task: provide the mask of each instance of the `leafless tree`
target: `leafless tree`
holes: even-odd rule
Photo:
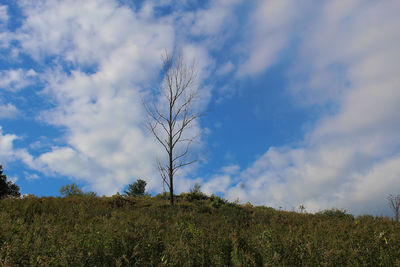
[[[400,200],[400,194],[396,196],[390,195],[389,195],[388,199],[390,207],[394,213],[395,215],[395,221],[398,222],[399,222],[399,218]]]
[[[163,181],[168,187],[170,195],[170,203],[174,206],[174,176],[178,170],[183,167],[194,163],[198,160],[192,156],[190,152],[191,145],[198,136],[191,136],[187,130],[200,115],[194,108],[194,103],[198,95],[198,88],[196,84],[197,72],[194,64],[188,65],[185,63],[181,54],[174,56],[166,51],[162,58],[165,76],[163,81],[158,90],[158,101],[143,102],[149,116],[146,125],[151,132],[162,146],[168,156],[168,161],[157,160],[158,167]]]

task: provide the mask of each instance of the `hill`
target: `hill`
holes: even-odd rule
[[[117,195],[110,197],[100,197],[88,196],[57,198],[52,197],[44,198],[31,197],[20,199],[0,199],[0,265],[9,266],[266,266],[400,266],[400,225],[387,218],[367,216],[354,217],[339,210],[330,210],[315,214],[309,214],[275,210],[267,207],[255,207],[230,203],[217,197],[207,197],[201,194],[183,194],[178,198],[175,206],[171,208],[164,196],[133,198],[127,198]]]

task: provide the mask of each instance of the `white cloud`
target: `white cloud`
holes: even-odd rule
[[[221,172],[226,174],[233,175],[237,174],[238,173],[240,169],[239,165],[231,164],[233,165],[228,165],[223,167],[221,170]]]
[[[194,86],[199,87],[199,95],[197,103],[194,107],[197,111],[201,111],[208,103],[212,96],[211,92],[213,88],[210,86],[201,86],[201,82],[205,79],[211,74],[211,70],[214,68],[215,64],[214,60],[210,57],[209,52],[206,47],[196,44],[190,43],[182,46],[182,53],[185,60],[188,64],[194,63],[194,65],[197,71],[197,82]]]
[[[400,59],[400,35],[399,18],[395,12],[399,7],[398,2],[381,2],[331,1],[317,8],[321,11],[315,13],[316,18],[303,31],[301,36],[300,55],[289,77],[295,77],[291,89],[297,99],[302,103],[325,105],[334,105],[335,109],[322,113],[314,128],[307,133],[303,142],[297,147],[285,147],[271,148],[253,164],[241,173],[239,185],[229,188],[226,195],[233,200],[237,196],[246,201],[290,209],[303,203],[311,211],[334,207],[347,209],[355,213],[390,214],[386,200],[388,194],[400,191],[400,166],[398,153],[400,145],[400,109],[399,70],[396,66]],[[279,15],[276,24],[283,23]],[[263,69],[267,65],[263,65],[253,70]],[[265,46],[269,46],[268,39]]]
[[[88,182],[90,188],[102,194],[112,194],[137,178],[145,179],[148,183],[148,190],[161,191],[161,179],[156,169],[155,158],[163,156],[161,148],[152,136],[143,129],[145,114],[142,104],[142,93],[149,93],[158,78],[161,62],[161,56],[165,49],[172,50],[175,40],[175,32],[172,20],[152,17],[152,6],[146,5],[136,13],[126,6],[121,6],[115,1],[90,0],[85,2],[77,1],[56,1],[24,2],[22,6],[27,19],[16,34],[23,52],[27,53],[40,62],[49,57],[54,58],[55,67],[47,69],[40,77],[46,85],[43,94],[51,99],[55,105],[54,109],[44,111],[39,115],[40,120],[65,129],[65,146],[52,147],[50,151],[33,158],[29,154],[20,152],[19,158],[33,168],[48,175],[63,175]],[[191,44],[182,43],[182,50],[188,63],[196,57],[201,78],[206,75],[211,61],[206,50]],[[200,106],[206,104],[210,96],[209,87],[202,87],[203,95]],[[72,68],[70,74],[63,71],[62,64],[66,64]],[[200,131],[200,126],[196,124],[190,129],[196,133]],[[91,68],[91,72],[82,71],[87,67]]]
[[[8,134],[3,134],[2,129],[0,126],[0,148],[1,146],[0,153],[0,161],[2,162],[6,162],[11,161],[11,160],[14,156],[14,154],[13,141],[17,139],[18,138],[16,135]]]
[[[201,4],[201,8],[192,9],[193,5],[188,1],[183,0],[178,6],[181,7],[174,11],[174,16],[171,16],[175,23],[177,48],[182,50],[188,59],[195,58],[197,66],[199,70],[199,80],[206,80],[207,84],[202,90],[203,102],[199,105],[204,107],[204,103],[208,103],[215,89],[212,84],[216,81],[215,77],[211,81],[206,79],[216,75],[226,75],[235,69],[233,61],[228,61],[224,67],[218,66],[220,64],[213,54],[219,53],[228,55],[229,51],[223,51],[225,45],[230,46],[238,31],[239,26],[239,7],[245,3],[245,1],[239,0],[211,0]]]
[[[9,19],[8,12],[7,13],[8,6],[2,5],[0,5],[0,24],[5,24],[5,25],[7,24]]]
[[[226,75],[230,73],[234,70],[235,66],[234,65],[231,61],[229,61],[223,65],[217,70],[217,74],[220,75]]]
[[[34,80],[37,75],[37,73],[32,69],[27,70],[19,69],[9,69],[11,70],[6,70],[0,71],[0,89],[2,89],[14,92],[18,91],[34,83]]]
[[[183,56],[185,59],[185,61],[189,63],[194,62],[195,65],[198,70],[198,77],[201,79],[209,75],[210,70],[211,70],[214,65],[213,59],[209,56],[208,50],[203,46],[198,44],[191,43],[183,45],[182,48],[182,52]]]
[[[90,0],[83,3],[79,1],[41,1],[37,3],[25,2],[24,9],[27,18],[25,23],[18,32],[18,39],[21,43],[23,49],[38,60],[50,55],[55,56],[60,60],[64,60],[71,63],[92,66],[111,64],[117,60],[139,60],[142,65],[152,67],[156,66],[163,48],[171,48],[174,36],[173,27],[167,25],[142,19],[126,6],[120,6],[116,1]],[[124,72],[135,71],[142,72],[142,68],[137,68],[137,64],[129,64]],[[118,68],[115,72],[122,70]],[[128,55],[124,57],[127,51]]]
[[[9,16],[7,10],[8,10],[8,6],[4,5],[0,5],[0,48],[7,48],[11,39],[10,33],[8,32],[7,27]]]
[[[349,202],[352,204],[351,208],[359,211],[363,213],[371,212],[374,214],[380,214],[388,210],[388,205],[386,197],[390,194],[397,195],[400,191],[400,185],[399,181],[400,169],[400,156],[398,154],[381,162],[375,163],[369,171],[363,175],[356,175],[354,178],[356,182],[350,195],[346,196],[342,196],[341,201],[342,205],[346,205]],[[350,198],[350,201],[345,198]]]
[[[209,195],[217,193],[225,193],[228,187],[231,185],[232,181],[230,176],[228,175],[218,175],[214,176],[210,179],[202,186],[201,191],[208,195]]]
[[[232,184],[234,181],[233,176],[238,174],[241,168],[237,165],[235,165],[231,164],[233,165],[228,165],[221,168],[220,171],[205,182],[201,189],[202,191],[203,192],[209,195],[217,193],[221,193],[224,194]]]
[[[235,21],[233,19],[232,14],[234,7],[242,0],[232,0],[228,1],[212,0],[207,9],[203,9],[196,12],[193,17],[193,25],[191,29],[191,32],[196,35],[204,35],[211,36],[219,34],[225,29],[232,25]]]
[[[9,44],[10,38],[10,36],[8,32],[4,32],[0,31],[0,48],[7,48]]]
[[[15,148],[14,146],[14,142],[22,137],[12,134],[4,134],[1,125],[0,127],[0,161],[2,164],[18,160],[20,160],[27,164],[27,165],[32,167],[33,166],[32,162],[33,158],[32,157],[25,149]]]
[[[13,105],[9,103],[7,104],[3,104],[5,105],[0,104],[0,119],[9,119],[14,118],[19,115],[19,110]]]
[[[39,176],[37,174],[33,173],[24,172],[24,175],[25,179],[30,180],[35,180],[39,179]]]
[[[256,75],[273,65],[280,57],[283,50],[288,46],[290,39],[290,32],[301,13],[307,8],[308,3],[302,3],[285,0],[278,1],[270,0],[266,1],[260,0],[255,4],[253,12],[250,16],[250,21],[248,27],[250,30],[246,35],[246,39],[244,44],[239,45],[244,48],[239,48],[245,55],[245,59],[239,67],[237,75],[241,77],[247,75]]]

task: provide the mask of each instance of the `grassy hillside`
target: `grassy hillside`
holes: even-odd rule
[[[184,194],[179,198],[175,207],[171,208],[163,197],[125,198],[120,196],[108,197],[89,197],[4,199],[0,201],[0,266],[149,266],[361,266],[400,266],[400,224],[385,218],[376,218],[369,216],[353,217],[340,211],[328,211],[315,215],[274,210],[273,208],[244,206],[228,203],[216,197],[206,199],[197,195]]]

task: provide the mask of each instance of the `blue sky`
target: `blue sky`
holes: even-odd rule
[[[379,215],[390,214],[386,198],[390,194],[400,194],[400,73],[400,19],[397,13],[400,7],[399,1],[332,1],[214,0],[206,1],[184,0],[152,0],[138,1],[96,0],[0,1],[0,161],[7,175],[21,187],[22,194],[31,193],[41,196],[57,195],[61,185],[75,182],[85,190],[92,190],[101,195],[111,195],[123,189],[138,178],[146,179],[151,194],[162,192],[161,179],[156,168],[156,157],[163,157],[162,148],[143,127],[145,113],[141,99],[151,93],[161,78],[161,56],[164,50],[181,51],[187,62],[196,61],[200,94],[196,108],[207,113],[195,123],[191,133],[203,133],[193,151],[204,160],[181,170],[176,177],[175,185],[178,192],[187,191],[195,183],[201,184],[204,192],[217,194],[231,200],[291,209],[303,204],[309,212],[333,207],[345,209],[355,214],[368,213]]]

